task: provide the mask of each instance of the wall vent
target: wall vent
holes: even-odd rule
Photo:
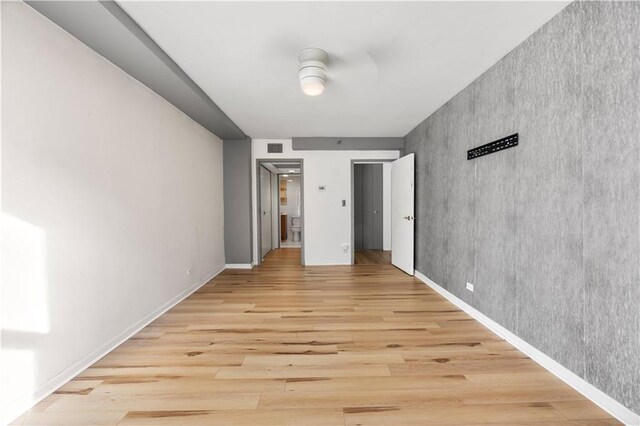
[[[268,143],[267,146],[267,152],[270,153],[282,153],[283,151],[283,144],[279,143]]]

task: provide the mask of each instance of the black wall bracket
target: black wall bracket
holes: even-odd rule
[[[469,150],[467,152],[467,160],[471,160],[479,157],[497,152],[506,149],[517,146],[518,144],[518,133],[514,134],[506,137],[489,143]]]

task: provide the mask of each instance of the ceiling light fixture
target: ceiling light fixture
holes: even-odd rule
[[[294,171],[296,170],[290,170],[287,172],[292,173],[296,172]]]
[[[322,49],[310,47],[304,49],[300,52],[298,57],[299,61],[299,69],[298,74],[302,90],[307,95],[312,96],[316,96],[323,93],[327,77],[328,54]]]
[[[288,177],[288,174],[284,174],[281,176],[285,177]]]

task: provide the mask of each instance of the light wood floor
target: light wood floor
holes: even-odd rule
[[[362,265],[382,265],[391,263],[391,251],[375,250],[355,250],[355,264]]]
[[[423,284],[389,265],[361,265],[341,267],[299,267],[299,249],[285,249],[269,255],[262,266],[253,270],[227,270],[20,418],[18,424],[63,425],[117,424],[124,425],[338,425],[379,424],[396,425],[461,424],[602,425],[617,424],[608,415]]]

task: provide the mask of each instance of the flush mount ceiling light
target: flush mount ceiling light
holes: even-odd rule
[[[293,173],[296,171],[294,170],[289,170],[289,173]]]
[[[309,47],[304,49],[300,52],[298,57],[299,61],[299,69],[298,73],[302,90],[306,95],[313,96],[319,95],[324,91],[327,75],[328,54],[322,49]]]

